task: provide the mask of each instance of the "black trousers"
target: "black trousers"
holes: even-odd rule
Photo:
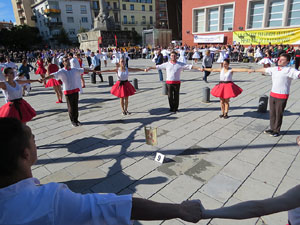
[[[87,58],[88,66],[90,67],[92,62],[91,61],[91,57],[89,56],[85,57]]]
[[[178,84],[167,84],[168,98],[169,102],[170,110],[171,111],[175,112],[178,111],[179,103],[179,95],[180,87],[180,83]]]
[[[269,107],[270,105],[270,129],[274,131],[273,132],[279,133],[280,132],[281,124],[282,126],[283,113],[287,103],[287,99],[281,99],[270,96]]]
[[[91,78],[92,82],[92,83],[96,83],[96,73],[92,73],[91,77],[92,75],[92,80]],[[101,71],[101,65],[97,66],[94,68],[94,70],[99,71]],[[98,74],[100,78],[101,82],[103,82],[103,78],[102,74]]]
[[[300,65],[300,57],[295,57],[295,69],[297,69],[297,71]]]
[[[211,72],[208,71],[204,71],[204,75],[203,80],[206,81],[207,81],[207,77],[209,76]],[[207,68],[213,68],[211,67],[204,67]]]
[[[78,92],[74,93],[65,95],[67,103],[69,116],[72,123],[77,123],[78,121],[78,114],[79,116],[78,110],[78,106],[79,96]]]

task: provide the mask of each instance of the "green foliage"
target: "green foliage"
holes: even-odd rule
[[[34,45],[35,46],[40,45],[42,42],[42,38],[40,37],[38,29],[34,27],[31,27],[27,25],[20,25],[18,26],[14,26],[11,30],[3,29],[0,32],[0,45],[4,46],[6,48],[14,50],[27,50],[32,49]]]
[[[55,38],[58,42],[59,44],[68,45],[72,44],[72,43],[69,39],[68,35],[65,30],[64,28],[61,28],[60,32]]]
[[[79,28],[78,33],[83,33],[88,32],[88,30],[82,27],[80,27],[80,30]]]

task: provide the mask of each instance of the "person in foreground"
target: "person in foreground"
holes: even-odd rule
[[[30,128],[14,118],[2,118],[0,121],[0,140],[1,144],[0,159],[0,224],[16,224],[37,225],[44,224],[67,225],[97,224],[116,225],[131,224],[133,220],[165,220],[175,218],[180,218],[183,220],[196,223],[201,218],[200,209],[200,201],[195,200],[191,201],[185,201],[180,204],[159,203],[144,199],[134,198],[130,195],[126,195],[118,196],[114,194],[86,194],[84,195],[72,192],[66,185],[58,183],[50,183],[41,185],[38,179],[33,178],[31,167],[37,160],[37,151],[34,138]]]
[[[247,201],[236,204],[228,207],[224,207],[212,210],[206,210],[202,205],[201,208],[202,219],[222,218],[227,219],[246,219],[263,216],[288,210],[289,225],[300,225],[300,185],[297,185],[283,194],[279,196],[262,200]],[[297,138],[297,143],[300,147],[300,135]]]

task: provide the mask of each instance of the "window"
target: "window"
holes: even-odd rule
[[[87,14],[87,9],[85,5],[81,5],[80,8],[81,15],[82,14]]]
[[[114,13],[114,19],[116,23],[119,23],[118,14],[119,13]]]
[[[217,31],[218,29],[219,16],[219,12],[218,8],[211,8],[213,9],[209,9],[208,16],[208,31]]]
[[[146,24],[146,17],[144,16],[142,16],[142,24]]]
[[[195,11],[194,17],[195,15],[195,25],[194,32],[198,33],[201,32],[205,32],[205,14],[204,9],[200,9],[202,10],[195,10],[194,13]]]
[[[135,31],[135,29],[136,28],[132,27],[132,31]]]
[[[123,4],[123,10],[126,10],[126,4]]]
[[[82,17],[81,20],[82,23],[88,23],[88,17]]]
[[[123,16],[123,23],[126,24],[127,24],[127,16]]]
[[[126,27],[123,29],[126,31],[129,29]]]
[[[152,6],[153,5],[149,5],[149,11],[153,11]]]
[[[300,15],[300,0],[291,0],[290,5],[290,7],[288,15],[289,15],[288,18],[288,26],[299,25]]]
[[[69,35],[71,36],[75,36],[76,34],[75,33],[75,29],[69,29]]]
[[[145,5],[140,6],[142,7],[142,11],[145,11]]]
[[[66,13],[73,13],[72,6],[73,5],[66,5]]]
[[[74,23],[74,18],[72,17],[67,17],[67,22],[70,23]]]
[[[250,5],[250,15],[248,28],[261,28],[262,26],[264,11],[264,1],[259,1],[257,2],[251,2]]]
[[[266,26],[271,27],[275,27],[282,26],[283,18],[284,4],[284,0],[272,0],[270,3],[269,8],[269,12],[268,25]]]
[[[153,18],[154,17],[150,16],[150,24],[153,24]]]
[[[99,8],[99,1],[93,1],[93,9],[98,10]]]
[[[135,17],[133,16],[131,16],[131,24],[135,24]]]
[[[130,6],[130,10],[134,11],[132,10],[134,10],[134,5],[132,3]]]
[[[229,6],[224,6],[223,9],[222,27],[222,30],[226,31],[228,30],[232,30],[233,26],[233,6],[231,5]]]
[[[113,2],[113,8],[115,9],[119,8],[117,6],[117,3],[115,2]]]

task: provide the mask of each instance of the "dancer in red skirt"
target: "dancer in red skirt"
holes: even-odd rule
[[[244,91],[238,86],[234,83],[232,82],[232,78],[233,72],[252,72],[252,70],[244,68],[230,68],[229,66],[230,62],[229,59],[224,59],[222,68],[218,69],[201,68],[200,71],[219,72],[220,72],[220,82],[211,90],[211,94],[216,97],[220,97],[221,108],[222,114],[218,117],[226,119],[228,118],[229,105],[229,101],[231,97],[236,97]]]
[[[57,96],[58,100],[56,103],[63,103],[62,98],[62,92],[61,88],[62,82],[61,80],[57,80],[54,78],[48,80],[45,86],[46,88],[50,87],[54,87],[53,88]],[[59,68],[56,64],[52,64],[52,58],[48,58],[47,60],[48,64],[47,73],[48,75],[56,72],[60,69]]]
[[[38,57],[37,63],[36,61],[35,66],[38,66],[38,68],[35,73],[36,74],[38,75],[39,74],[43,80],[45,77],[46,72],[47,72],[44,66],[44,62],[40,54]],[[45,81],[44,84],[46,84]]]
[[[144,69],[132,68],[126,68],[125,64],[126,62],[125,58],[123,56],[117,64],[117,68],[113,70],[109,70],[101,71],[102,73],[105,72],[116,72],[118,80],[115,85],[111,88],[111,94],[115,95],[116,97],[120,98],[120,102],[122,111],[122,115],[128,115],[132,114],[128,111],[128,100],[129,96],[134,95],[136,91],[134,87],[132,86],[128,80],[128,76],[129,76],[128,72],[133,72],[144,71]]]
[[[0,118],[3,117],[13,117],[18,119],[22,122],[25,123],[29,121],[34,117],[36,116],[36,113],[34,109],[23,99],[22,98],[22,86],[20,85],[35,82],[43,82],[40,80],[14,80],[14,71],[12,68],[8,67],[4,69],[5,82],[0,82],[0,87],[8,102],[0,108]]]

